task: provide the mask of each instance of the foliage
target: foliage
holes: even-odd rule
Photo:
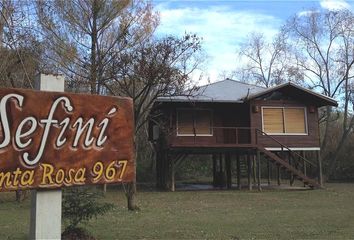
[[[181,179],[182,180],[189,179],[193,180],[194,179],[203,178],[212,176],[212,159],[210,155],[189,155],[179,166],[176,170],[176,178],[177,180]]]
[[[106,213],[112,209],[114,205],[100,201],[101,195],[87,187],[73,187],[64,189],[63,197],[62,212],[63,217],[67,222],[66,230],[71,230],[77,228],[79,224],[86,223],[93,218]]]
[[[80,91],[87,91],[100,94],[104,92],[104,84],[111,79],[111,75],[107,74],[108,67],[122,52],[131,51],[134,46],[149,37],[156,27],[159,21],[158,15],[153,11],[151,3],[146,1],[132,1],[126,0],[122,1],[108,0],[75,0],[71,1],[59,0],[53,1],[37,1],[36,8],[38,15],[38,20],[41,27],[41,36],[47,47],[46,52],[46,60],[55,66],[71,80],[70,85],[73,90]]]

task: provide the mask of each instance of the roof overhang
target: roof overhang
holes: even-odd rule
[[[251,100],[265,95],[278,90],[288,90],[286,89],[293,91],[294,93],[297,92],[296,96],[300,98],[301,98],[301,94],[302,95],[314,101],[314,104],[318,106],[333,106],[337,107],[338,105],[337,101],[332,98],[329,97],[315,92],[290,82],[282,84],[281,84],[271,88],[266,89],[263,91],[253,94],[249,96],[244,100]]]

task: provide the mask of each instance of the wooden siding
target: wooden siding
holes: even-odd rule
[[[299,148],[304,147],[319,147],[320,145],[319,133],[318,122],[318,112],[316,106],[314,112],[310,112],[310,106],[314,105],[307,105],[299,102],[286,100],[256,100],[251,103],[251,108],[249,109],[258,108],[258,112],[251,111],[251,127],[254,128],[262,129],[262,113],[261,108],[266,106],[271,107],[306,107],[307,129],[307,135],[286,135],[288,134],[280,135],[270,135],[274,138],[283,144],[289,147],[295,147]],[[265,147],[279,147],[279,144],[277,144],[268,137],[258,134],[257,136],[259,144]]]

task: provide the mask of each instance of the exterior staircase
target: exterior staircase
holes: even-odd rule
[[[306,185],[312,188],[321,188],[321,186],[316,180],[311,178],[307,176],[300,170],[299,169],[299,165],[301,168],[302,164],[297,163],[298,167],[289,164],[289,162],[280,157],[274,153],[265,149],[266,148],[260,147],[258,145],[257,150],[261,153],[262,153],[264,157],[272,162],[289,173],[293,174],[293,177],[301,181]],[[304,159],[306,161],[310,163],[308,160]]]

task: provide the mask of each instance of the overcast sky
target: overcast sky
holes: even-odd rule
[[[336,0],[299,1],[291,0],[275,0],[271,1],[261,0],[245,1],[231,0],[217,1],[197,0],[193,1],[185,0],[154,0],[155,7],[160,13],[160,25],[157,30],[156,34],[161,35],[174,35],[181,36],[186,32],[196,33],[203,38],[203,48],[208,56],[208,60],[204,67],[204,80],[201,84],[209,77],[211,82],[223,79],[218,76],[224,72],[229,72],[235,69],[237,65],[237,48],[246,38],[252,32],[261,32],[270,39],[276,34],[280,26],[284,24],[287,19],[295,14],[306,14],[308,11],[316,9],[327,9],[331,10],[340,9],[350,9],[354,8],[354,1]]]

